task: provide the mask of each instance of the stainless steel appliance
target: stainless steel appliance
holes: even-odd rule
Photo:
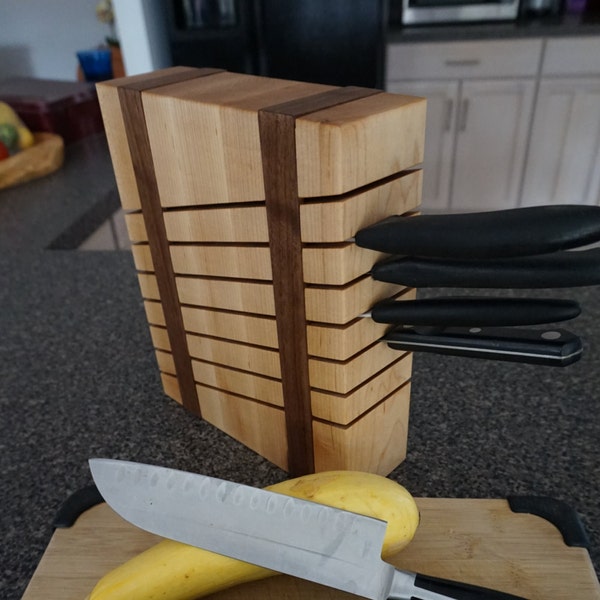
[[[402,0],[402,24],[420,24],[452,22],[499,20],[513,20],[517,18],[519,10],[519,0]]]

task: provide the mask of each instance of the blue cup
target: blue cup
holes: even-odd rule
[[[110,49],[95,49],[77,52],[77,57],[86,81],[91,82],[95,82],[107,80],[113,78],[112,67],[112,55]]]

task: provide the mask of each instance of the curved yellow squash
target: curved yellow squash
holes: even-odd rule
[[[206,551],[169,540],[164,540],[105,575],[97,584],[87,600],[149,600],[153,599],[182,600],[192,600],[239,584],[272,576],[275,572]],[[384,477],[368,473],[347,471],[332,471],[308,475],[276,484],[266,489],[378,518],[388,522],[382,556],[391,556],[406,546],[413,537],[419,522],[419,513],[413,498],[404,487]]]

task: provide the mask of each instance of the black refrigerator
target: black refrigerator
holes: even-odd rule
[[[352,85],[382,89],[385,64],[385,35],[387,27],[387,0],[169,0],[165,7],[173,65],[220,68],[231,71],[341,86]]]

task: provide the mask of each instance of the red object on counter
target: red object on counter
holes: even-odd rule
[[[4,143],[0,141],[0,160],[7,159],[10,155],[9,151],[8,149]]]
[[[66,143],[73,142],[93,134],[104,131],[95,85],[89,83],[27,78],[10,78],[0,81],[0,100],[9,104],[32,131],[54,133],[60,135]]]

